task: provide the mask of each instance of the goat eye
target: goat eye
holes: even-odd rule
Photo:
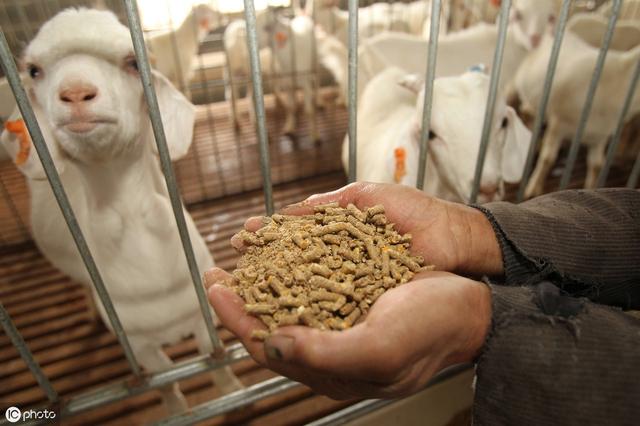
[[[438,136],[431,130],[430,129],[428,136],[428,140],[432,140],[436,138]]]
[[[137,59],[134,57],[128,57],[125,61],[125,67],[134,72],[139,72],[139,69]]]
[[[507,127],[509,122],[507,118],[506,117],[504,118],[503,119],[501,123],[501,128],[504,129]]]
[[[42,75],[42,71],[41,68],[35,65],[31,64],[29,64],[28,67],[28,72],[30,76],[32,79],[36,79]]]

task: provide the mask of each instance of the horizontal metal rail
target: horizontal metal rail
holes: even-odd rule
[[[239,342],[228,347],[225,359],[215,359],[208,355],[199,356],[177,364],[170,369],[144,377],[138,381],[127,380],[105,386],[73,397],[66,401],[60,410],[59,417],[64,419],[95,408],[122,400],[182,380],[250,358],[248,352]],[[33,425],[46,424],[46,422],[34,422],[24,424]],[[2,419],[0,425],[8,425],[8,422]],[[43,405],[42,409],[47,408]]]
[[[0,59],[2,63],[2,68],[7,78],[19,109],[26,124],[30,136],[51,187],[53,193],[60,208],[76,246],[99,297],[109,318],[113,330],[122,346],[127,360],[132,371],[136,375],[140,375],[141,371],[105,286],[100,273],[91,253],[69,201],[49,151],[47,145],[28,97],[23,87],[14,61],[6,40],[3,30],[0,26]]]
[[[612,14],[609,20],[608,25],[600,51],[596,63],[592,78],[587,92],[586,99],[580,118],[577,130],[572,141],[564,170],[559,187],[561,191],[568,187],[572,174],[579,150],[593,105],[596,92],[598,88],[611,42],[622,3],[622,0],[613,0]]]
[[[215,400],[191,408],[189,413],[169,417],[154,424],[157,426],[170,426],[191,425],[203,420],[230,412],[247,406],[261,400],[288,390],[301,385],[287,378],[278,376],[259,383],[242,390],[225,395]]]
[[[129,23],[130,32],[139,69],[148,110],[164,176],[178,230],[202,315],[215,352],[220,356],[224,351],[224,347],[217,334],[202,282],[186,222],[183,207],[172,166],[157,98],[153,84],[153,79],[144,42],[136,0],[123,0]]]
[[[362,417],[399,401],[398,399],[391,399],[387,400],[377,399],[365,400],[345,408],[308,424],[305,426],[337,426],[349,423]],[[450,367],[442,371],[432,378],[424,388],[424,390],[466,371],[473,369],[472,364],[459,364]]]
[[[504,53],[504,48],[507,34],[511,4],[512,0],[503,0],[501,4],[498,28],[499,28],[497,45],[495,51],[492,67],[489,92],[485,114],[481,139],[477,160],[472,190],[470,197],[470,202],[475,203],[479,192],[486,154],[491,137],[495,107]]]

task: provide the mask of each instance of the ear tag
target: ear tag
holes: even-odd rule
[[[284,32],[283,31],[279,31],[275,33],[275,39],[279,48],[283,48],[285,45],[288,39],[288,35]]]
[[[24,164],[28,160],[31,146],[31,141],[26,127],[23,119],[17,119],[19,120],[5,122],[4,127],[9,132],[17,135],[17,139],[19,143],[19,150],[16,156],[15,164],[19,166]]]
[[[501,0],[491,0],[491,4],[495,7],[497,8],[501,7]]]
[[[395,164],[394,179],[395,183],[401,183],[402,179],[406,174],[406,152],[404,148],[396,148],[394,151]]]
[[[210,23],[208,18],[204,18],[199,21],[199,25],[202,30],[205,31],[209,30],[210,24]]]

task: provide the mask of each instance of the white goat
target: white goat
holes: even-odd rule
[[[399,183],[415,186],[417,179],[424,85],[418,77],[409,76],[402,70],[391,67],[374,77],[364,91],[358,110],[358,138],[357,179],[365,181]],[[471,192],[489,88],[489,76],[480,72],[468,72],[463,75],[436,79],[434,86],[433,108],[424,189],[428,194],[452,201],[467,202]],[[512,108],[508,107],[502,99],[496,105],[494,122],[480,186],[478,201],[482,203],[501,199],[504,192],[504,182],[518,182],[521,177],[530,139],[530,133],[521,122]],[[343,163],[346,170],[348,159],[348,137],[343,144]]]
[[[31,78],[27,85],[27,91],[63,184],[137,359],[148,372],[155,372],[169,368],[173,364],[161,348],[193,333],[201,352],[209,353],[212,347],[196,298],[177,232],[168,194],[159,165],[129,32],[111,12],[82,9],[66,9],[45,23],[26,49],[24,60]],[[31,202],[31,220],[34,239],[42,252],[55,266],[75,280],[89,287],[91,282],[38,160],[35,150],[31,149],[25,162],[19,166],[28,179]],[[174,160],[186,154],[192,139],[195,109],[162,75],[154,71],[154,80],[171,156]],[[213,260],[191,217],[183,211],[200,272],[213,266]],[[176,383],[161,389],[163,400],[172,413],[186,408],[186,402]],[[213,372],[215,383],[225,393],[239,389],[242,385],[227,367]],[[10,152],[15,153],[15,135],[5,131],[0,139]],[[111,327],[102,304],[98,303],[97,307],[106,325]]]
[[[313,96],[314,74],[314,64],[315,60],[313,54],[314,23],[307,15],[298,15],[290,19],[277,15],[269,36],[273,38],[273,53],[275,61],[275,68],[274,73],[279,77],[274,80],[274,92],[287,90],[290,96],[281,98],[286,114],[285,123],[283,127],[283,133],[292,134],[296,127],[296,106],[295,89],[302,88],[304,98],[304,110],[309,118],[311,126],[311,136],[314,141],[319,140],[315,117],[315,100]]]
[[[247,89],[246,95],[251,101],[253,90],[250,80],[251,75],[249,53],[247,48],[246,23],[243,19],[239,19],[231,22],[225,29],[223,38],[226,58],[225,81],[231,82],[225,88],[225,100],[230,101],[233,123],[236,129],[240,129],[240,123],[237,111],[237,101],[240,97],[240,91],[243,86]],[[263,76],[271,74],[271,52],[268,46],[268,36],[267,29],[270,25],[271,16],[267,9],[256,13],[256,32],[260,56],[261,68]],[[251,122],[255,121],[253,106],[249,108]]]
[[[359,94],[374,75],[390,66],[397,66],[408,73],[425,74],[429,42],[413,35],[398,33],[385,33],[364,41],[359,49],[358,90]],[[501,72],[500,87],[501,92],[505,92],[530,49],[538,43],[539,34],[551,34],[554,20],[550,16],[555,16],[554,0],[536,1],[537,8],[530,8],[529,0],[519,0],[514,4],[505,45]],[[481,23],[468,29],[443,36],[439,38],[436,72],[436,77],[459,75],[475,64],[492,65],[499,32],[496,24]]]
[[[374,3],[369,6],[358,8],[358,38],[362,40],[385,31],[396,31],[419,35],[428,34],[430,27],[431,2],[422,0],[405,3],[398,2],[390,3]],[[312,16],[313,10],[315,4],[315,20],[326,32],[334,36],[346,46],[348,39],[348,11],[338,9],[339,2],[334,0],[319,0],[316,5],[314,0],[309,0],[306,4],[307,15]],[[448,3],[444,2],[442,8],[442,17],[440,28],[441,34],[445,34],[447,30],[447,24],[449,13]]]
[[[575,133],[583,108],[602,39],[607,26],[607,19],[597,14],[578,14],[571,18],[563,41],[547,110],[547,127],[537,164],[526,189],[525,196],[532,197],[542,193],[545,179],[554,163],[563,140],[571,138]],[[590,116],[581,142],[588,147],[586,188],[593,188],[604,161],[604,153],[608,137],[612,134],[618,119],[631,76],[640,57],[640,23],[626,20],[617,25],[598,88],[596,92]],[[551,37],[545,37],[540,48],[532,53],[523,63],[514,80],[515,90],[522,101],[522,111],[535,114],[542,94],[542,84],[546,74],[553,41]],[[640,100],[637,96],[632,104],[627,119],[640,112]]]
[[[193,75],[193,60],[197,55],[200,44],[211,30],[221,25],[222,18],[219,12],[204,4],[196,5],[177,28],[157,33],[151,33],[147,38],[146,42],[153,55],[156,69],[164,75],[189,98],[191,97],[190,90],[190,82]]]

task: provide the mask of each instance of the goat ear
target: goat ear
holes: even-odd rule
[[[167,78],[153,69],[155,88],[165,133],[170,156],[172,160],[177,160],[183,157],[187,152],[192,142],[193,130],[195,122],[195,108],[193,104],[169,82]],[[157,147],[154,142],[153,146],[157,154]]]
[[[46,174],[28,131],[25,123],[17,107],[5,123],[4,128],[0,137],[0,141],[16,166],[27,178],[35,180],[43,180],[47,179]],[[66,158],[60,150],[56,142],[49,126],[37,103],[32,101],[31,103],[46,144],[57,171],[60,175],[64,172],[66,164]]]
[[[522,122],[513,108],[507,106],[506,115],[507,121],[506,134],[503,147],[501,167],[504,181],[510,183],[517,183],[521,180],[531,140],[531,133],[528,129]]]
[[[423,87],[424,83],[423,78],[416,74],[407,74],[398,81],[399,85],[411,91],[417,95]]]

